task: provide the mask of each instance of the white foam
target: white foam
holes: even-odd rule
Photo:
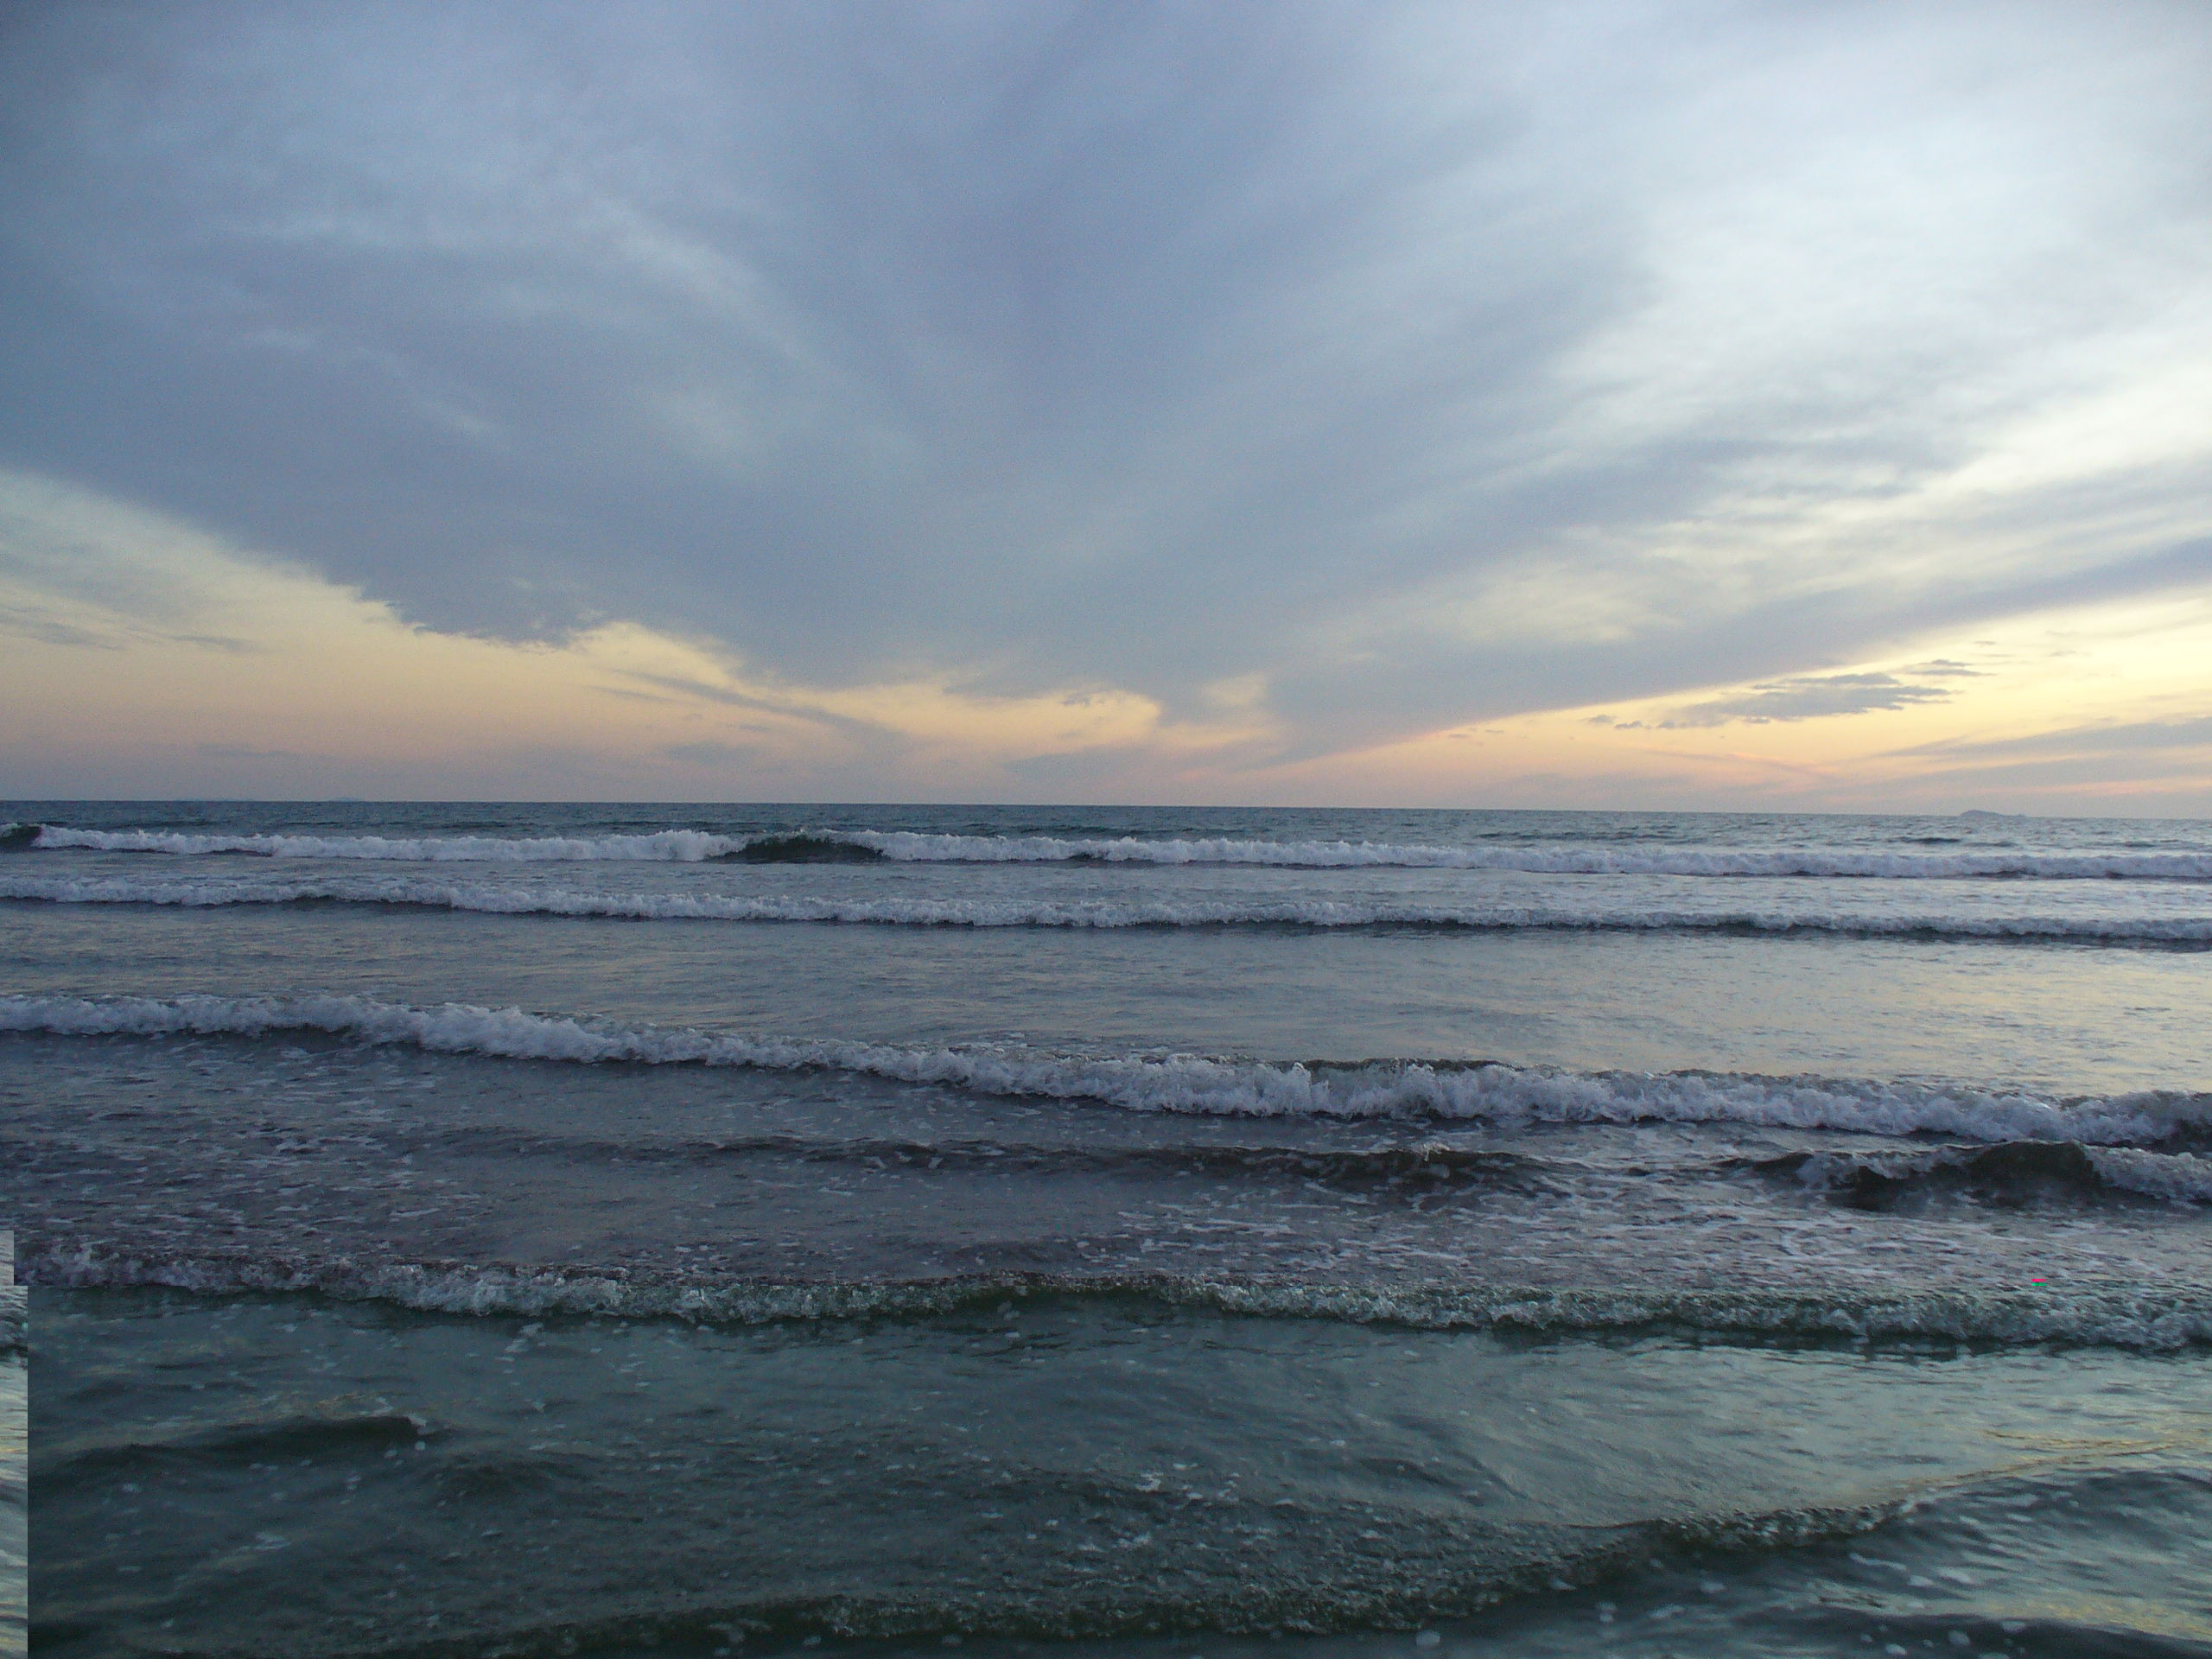
[[[1188,899],[1072,900],[754,896],[691,892],[621,893],[566,887],[448,883],[412,877],[192,880],[0,876],[0,899],[85,904],[135,904],[207,907],[320,901],[420,906],[496,914],[531,914],[645,920],[804,923],[987,928],[1036,927],[1101,929],[1270,925],[1335,928],[1390,925],[1478,929],[1630,931],[1713,930],[2177,944],[2212,943],[2212,917],[1980,916],[1827,911],[1614,907],[1586,909],[1485,905],[1416,905],[1312,899],[1270,901]]]
[[[1052,837],[984,837],[908,833],[849,832],[838,836],[899,860],[925,861],[1046,861],[1075,859],[1157,864],[1236,864],[1313,868],[1428,868],[1564,874],[1714,876],[1940,879],[2011,876],[2212,880],[2212,855],[2062,855],[1991,852],[1931,855],[1800,849],[1633,851],[1583,846],[1497,847],[1222,839],[1147,841],[1131,838],[1066,840]]]
[[[1845,1079],[1778,1078],[1713,1074],[1563,1073],[1506,1066],[1382,1063],[1331,1069],[1188,1057],[1058,1058],[981,1049],[905,1047],[835,1040],[765,1039],[681,1028],[635,1027],[453,1003],[423,1008],[350,996],[236,997],[199,995],[169,998],[0,995],[0,1031],[79,1035],[240,1034],[320,1031],[364,1041],[503,1058],[585,1063],[682,1064],[777,1069],[828,1068],[908,1083],[950,1085],[988,1095],[1096,1101],[1131,1110],[1229,1116],[1421,1116],[1522,1122],[1718,1122],[1900,1135],[1929,1131],[1986,1141],[2037,1139],[2119,1146],[2161,1142],[2180,1127],[2212,1122],[2212,1097],[2161,1092],[2059,1101],[2029,1095]]]
[[[2212,854],[2065,854],[1989,851],[1933,854],[1824,850],[1625,850],[1584,846],[1481,847],[1328,841],[1020,837],[809,830],[797,833],[818,840],[868,849],[894,861],[927,862],[1050,862],[1081,859],[1135,865],[1226,864],[1300,868],[1420,868],[1560,874],[1914,880],[2012,878],[2212,880]],[[35,842],[38,848],[196,855],[230,854],[283,858],[399,861],[535,862],[618,860],[693,862],[732,855],[762,836],[679,830],[588,838],[424,837],[207,835],[139,830],[108,831],[48,825]]]
[[[1245,1317],[1316,1319],[1429,1330],[1497,1328],[1536,1332],[1638,1330],[1657,1325],[1748,1335],[1939,1338],[2012,1344],[2069,1343],[2171,1351],[2212,1342],[2212,1308],[2201,1295],[2103,1286],[2018,1293],[1906,1291],[1864,1294],[1681,1289],[1561,1289],[1503,1286],[1309,1284],[1281,1280],[1150,1274],[985,1274],[912,1281],[714,1281],[539,1267],[257,1256],[245,1252],[140,1252],[67,1241],[33,1252],[25,1268],[36,1284],[79,1287],[162,1286],[206,1292],[314,1293],[434,1313],[482,1316],[660,1318],[747,1325],[806,1320],[925,1319],[1032,1296],[1147,1296],[1166,1304]]]
[[[2212,1203],[2212,1160],[2185,1154],[2165,1154],[2130,1147],[2112,1147],[2094,1148],[2087,1154],[2100,1175],[2111,1186],[2178,1203]]]
[[[753,837],[718,836],[691,830],[669,830],[647,835],[579,838],[555,837],[515,839],[472,836],[400,839],[372,836],[333,837],[298,835],[200,835],[140,830],[103,831],[50,825],[42,828],[35,843],[37,848],[193,855],[239,855],[280,858],[410,861],[510,862],[587,861],[614,860],[693,862],[723,856],[741,849]]]

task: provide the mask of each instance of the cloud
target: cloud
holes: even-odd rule
[[[696,766],[746,765],[762,758],[758,747],[712,741],[663,745],[658,752],[666,758]]]
[[[1818,675],[1936,626],[2210,576],[2202,378],[2212,366],[2212,141],[2197,112],[2212,56],[2212,16],[2195,9],[1921,7],[1616,3],[1496,9],[1371,0],[1182,7],[1127,0],[777,5],[503,3],[289,9],[214,1],[35,10],[0,36],[0,458],[316,571],[439,632],[554,641],[624,622],[704,643],[766,683],[811,692],[928,682],[989,699],[1101,689],[1192,722],[1224,682],[1259,688],[1234,764],[1277,763],[1512,713],[1757,682],[1745,697],[1685,710],[1692,722],[1800,720],[1940,701],[1939,685]],[[841,734],[896,748],[880,721],[847,712]],[[661,693],[753,706],[706,683]],[[772,714],[830,721],[798,696]]]
[[[791,720],[831,727],[857,736],[879,737],[884,729],[880,723],[856,718],[833,711],[690,677],[632,670],[621,671],[623,678],[657,688],[659,692],[681,699],[696,700],[785,716]]]
[[[1975,669],[1960,662],[1945,658],[1937,658],[1908,666],[1899,671],[1925,677],[1941,678],[1986,677],[1986,671]]]
[[[2139,754],[2171,749],[2212,747],[2212,715],[2184,719],[2100,724],[1999,740],[1948,740],[1893,752],[1904,755],[1934,755],[1962,760],[2045,755],[2069,756]]]
[[[194,753],[203,759],[217,760],[296,760],[309,758],[296,751],[227,743],[204,742],[194,746]]]
[[[74,648],[111,651],[123,649],[127,641],[111,633],[60,619],[41,607],[11,604],[0,606],[0,633]]]
[[[2205,817],[2212,772],[2202,757],[2176,756],[2152,751],[2142,754],[2081,753],[1963,767],[1946,776],[1955,790],[1974,791],[1976,799],[2003,799],[1999,791],[2036,791],[2043,798],[2069,803],[2066,810],[2077,813],[2099,799],[2160,796],[2171,804],[2165,810],[2199,818]]]
[[[1656,724],[1664,728],[1710,727],[1740,720],[1751,722],[1793,721],[1893,710],[1949,700],[1955,694],[1948,687],[1915,685],[1886,672],[1861,672],[1796,677],[1756,685],[1746,694],[1687,705]]]

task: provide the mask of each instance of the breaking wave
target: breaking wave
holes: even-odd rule
[[[1874,1211],[1891,1211],[1927,1197],[1954,1193],[2000,1206],[2023,1205],[2053,1198],[2099,1201],[2116,1193],[2172,1203],[2212,1203],[2212,1161],[2188,1154],[2162,1154],[2130,1147],[2094,1146],[2048,1140],[2011,1141],[1983,1146],[1894,1152],[1795,1152],[1757,1164],[1763,1173],[1793,1176],[1806,1185],[1827,1192],[1851,1207]]]
[[[448,1130],[440,1141],[477,1156],[552,1152],[630,1163],[699,1163],[760,1155],[851,1168],[988,1170],[995,1174],[1149,1173],[1294,1179],[1313,1185],[1351,1190],[1393,1190],[1411,1200],[1473,1185],[1536,1193],[1611,1173],[1606,1166],[1425,1139],[1346,1148],[1189,1142],[1141,1146],[1071,1146],[884,1137],[820,1140],[786,1134],[731,1135],[702,1139],[607,1141],[494,1128]],[[1763,1159],[1726,1158],[1679,1166],[1693,1180],[1729,1176],[1745,1170],[1827,1192],[1854,1209],[1888,1211],[1925,1196],[1951,1192],[1999,1207],[2018,1207],[2053,1199],[2098,1202],[2116,1196],[2177,1204],[2212,1203],[2212,1160],[2194,1154],[2055,1141],[2006,1141],[1995,1143],[1883,1151],[1797,1151]],[[1651,1173],[1640,1164],[1630,1172],[1640,1179]]]
[[[33,826],[34,835],[26,844],[41,849],[60,849],[194,856],[229,855],[279,858],[404,861],[519,862],[626,861],[696,862],[727,857],[741,851],[753,838],[684,830],[586,838],[565,837],[504,838],[475,836],[407,838],[362,836],[194,834],[145,830],[105,831],[54,825]]]
[[[1146,1299],[1163,1305],[1259,1318],[1313,1319],[1428,1329],[1500,1329],[1554,1333],[1672,1328],[1765,1338],[1936,1338],[2010,1344],[2054,1343],[2166,1351],[2212,1342],[2212,1302],[2199,1294],[2111,1287],[2043,1287],[2032,1292],[1788,1292],[1616,1288],[1600,1290],[1445,1284],[1355,1285],[1170,1274],[995,1273],[913,1281],[734,1281],[640,1272],[232,1251],[121,1250],[74,1241],[33,1243],[25,1252],[25,1280],[36,1285],[75,1287],[163,1287],[207,1293],[305,1292],[448,1314],[658,1318],[741,1325],[806,1320],[925,1319],[986,1309],[1012,1298]]]
[[[880,859],[920,862],[1094,862],[1143,865],[1223,864],[1319,868],[1447,868],[1553,874],[1898,879],[2023,878],[2212,880],[2212,854],[2056,853],[1995,850],[1942,854],[1796,850],[1626,851],[1599,847],[1477,847],[1355,842],[963,836],[894,831],[817,830],[734,836],[684,830],[594,837],[388,837],[378,836],[210,835],[146,830],[96,830],[54,825],[11,825],[0,840],[10,845],[116,852],[419,862],[712,861],[832,861]]]
[[[424,907],[486,913],[654,920],[837,924],[932,927],[1105,929],[1255,926],[1340,928],[1392,926],[1484,931],[1652,931],[1691,930],[2212,945],[2212,918],[1893,915],[1821,912],[1620,908],[1586,910],[1492,905],[1421,905],[1295,899],[1275,901],[1184,899],[1082,900],[821,898],[686,893],[620,893],[578,888],[446,883],[407,876],[291,880],[140,880],[130,878],[0,877],[0,899],[72,904],[143,904],[193,908],[323,902]]]
[[[1894,1135],[1936,1133],[1978,1141],[2043,1140],[2103,1146],[2153,1146],[2194,1136],[2212,1122],[2212,1096],[2163,1091],[2067,1099],[1902,1083],[1711,1073],[1558,1072],[1490,1063],[1281,1064],[1186,1056],[1080,1058],[978,1048],[912,1047],[821,1039],[773,1039],[674,1027],[641,1027],[453,1003],[424,1008],[352,996],[241,997],[200,995],[162,998],[0,995],[0,1031],[87,1036],[266,1035],[319,1032],[359,1041],[515,1059],[836,1071],[1001,1096],[1089,1100],[1136,1111],[1243,1116],[1420,1117],[1527,1123],[1727,1122]]]

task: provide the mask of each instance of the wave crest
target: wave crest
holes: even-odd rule
[[[1875,1081],[1703,1073],[1561,1073],[1492,1063],[1378,1062],[1338,1066],[1176,1057],[1057,1057],[976,1048],[904,1047],[852,1041],[766,1039],[670,1027],[638,1027],[457,1003],[422,1008],[353,996],[147,998],[0,995],[0,1031],[67,1035],[266,1035],[315,1031],[365,1042],[514,1059],[837,1071],[995,1096],[1094,1101],[1130,1110],[1236,1116],[1417,1117],[1554,1123],[1727,1122],[1903,1135],[1934,1132],[1979,1141],[2040,1140],[2115,1146],[2162,1144],[2212,1124],[2212,1096],[2164,1091],[2075,1099]]]
[[[1976,916],[1663,908],[1573,909],[1493,905],[1413,905],[1315,899],[1273,901],[1182,899],[869,899],[691,893],[619,893],[581,888],[447,883],[406,876],[268,881],[0,877],[0,899],[70,904],[143,904],[194,908],[323,902],[428,907],[490,914],[581,917],[615,919],[984,928],[1411,927],[1469,931],[1719,931],[2193,945],[2212,944],[2212,917]]]
[[[1313,868],[1403,868],[1550,874],[1913,880],[2012,878],[2212,880],[2212,854],[1968,852],[1931,854],[1802,849],[1626,851],[1599,847],[1477,847],[1355,842],[1205,838],[985,836],[899,831],[809,830],[737,836],[684,830],[594,837],[387,837],[379,836],[210,835],[146,830],[98,830],[54,825],[22,825],[35,847],[118,852],[423,862],[676,861],[880,859],[916,862],[1089,862],[1140,865],[1216,864]]]
[[[2212,1162],[2189,1154],[2162,1154],[2130,1147],[2104,1147],[2053,1141],[2024,1141],[1905,1153],[1794,1152],[1757,1165],[1764,1173],[1794,1177],[1803,1185],[1829,1192],[1850,1207],[1873,1211],[1892,1211],[1929,1196],[1951,1192],[2001,1207],[2016,1207],[2054,1197],[2094,1201],[2114,1194],[2181,1204],[2212,1202]]]
[[[397,838],[377,836],[349,836],[197,834],[144,830],[105,831],[46,824],[39,828],[32,844],[38,848],[197,856],[226,855],[283,858],[408,861],[516,862],[629,861],[696,862],[723,857],[741,849],[750,838],[683,830],[586,838],[567,837],[504,838],[479,836]]]
[[[228,1251],[147,1253],[73,1243],[35,1245],[26,1253],[26,1281],[60,1287],[162,1287],[204,1292],[307,1292],[432,1313],[483,1316],[667,1318],[723,1324],[931,1319],[1027,1297],[1129,1298],[1253,1318],[1323,1319],[1423,1329],[1503,1329],[1550,1334],[1672,1328],[1759,1338],[1937,1338],[2013,1344],[2052,1343],[2170,1351],[2212,1342],[2212,1302],[2199,1295],[2106,1286],[2028,1292],[1783,1293],[1765,1291],[1590,1289],[1447,1284],[1353,1285],[1168,1274],[995,1273],[915,1281],[713,1281],[614,1270],[434,1261],[393,1262]]]

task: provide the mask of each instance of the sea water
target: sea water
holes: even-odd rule
[[[769,1654],[788,1649],[1200,1655],[2212,1653],[2211,823],[2005,818],[1108,809],[29,803],[3,806],[0,1196],[32,1294],[34,1636],[65,1654]]]
[[[25,1362],[26,1291],[15,1281],[12,1233],[0,1227],[0,1654],[23,1653],[27,1641],[28,1594],[28,1372]]]

